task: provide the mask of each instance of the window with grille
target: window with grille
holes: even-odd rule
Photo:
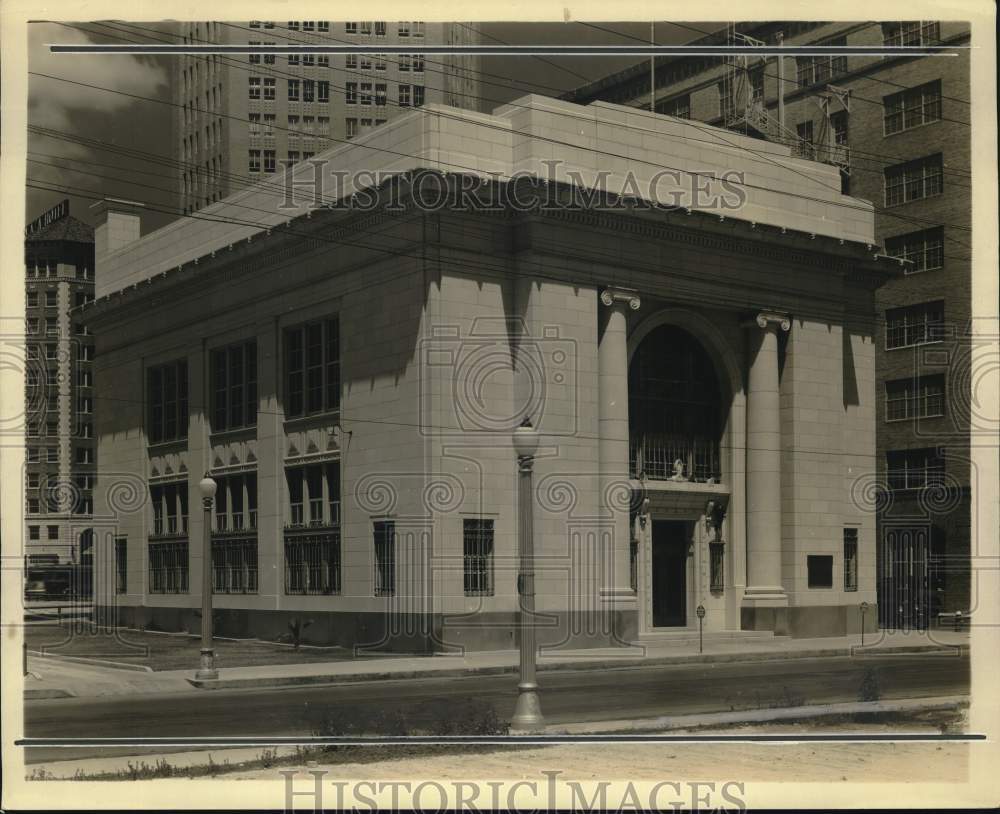
[[[166,483],[154,484],[150,486],[150,503],[152,515],[152,524],[151,537],[186,535],[188,527],[188,498],[186,481],[179,481],[174,483]]]
[[[890,206],[897,205],[943,193],[943,170],[941,153],[884,169],[885,205]]]
[[[116,594],[123,594],[127,593],[127,537],[117,537],[114,542],[115,548],[115,588]]]
[[[285,594],[335,594],[341,592],[341,555],[339,530],[321,533],[312,533],[301,535],[292,535],[286,534],[284,542],[285,562]]]
[[[188,593],[189,574],[188,553],[188,542],[149,543],[149,593]]]
[[[937,44],[940,40],[940,26],[938,21],[905,21],[901,22],[886,22],[881,24],[883,34],[884,44],[891,47],[908,46],[919,46]]]
[[[906,274],[918,273],[924,271],[943,268],[944,262],[944,248],[943,227],[936,227],[885,239],[885,249],[887,254],[910,261],[913,264],[905,269]]]
[[[713,593],[721,593],[724,589],[724,542],[710,542],[709,546],[710,564],[710,591]]]
[[[255,340],[225,348],[213,350],[211,354],[212,400],[212,431],[217,432],[256,425],[257,413],[257,346]]]
[[[188,429],[187,364],[185,360],[182,360],[149,368],[147,374],[148,432],[150,444],[187,438]]]
[[[884,112],[884,133],[889,135],[922,125],[940,120],[942,115],[941,84],[938,80],[913,88],[888,95],[883,98]]]
[[[890,309],[886,311],[886,349],[894,349],[941,341],[944,339],[944,301],[935,301],[902,308]]]
[[[317,322],[285,330],[286,373],[285,402],[285,414],[288,418],[338,410],[340,406],[340,375],[339,322],[336,317]]]
[[[919,418],[940,417],[945,414],[944,375],[935,375],[908,379],[886,381],[886,421],[895,421]]]
[[[464,592],[466,596],[492,596],[494,592],[494,521],[490,519],[463,519],[463,550]]]
[[[395,525],[393,521],[376,521],[373,526],[374,546],[374,570],[373,579],[375,596],[394,596],[396,588],[396,575],[395,571],[396,557],[396,542]]]
[[[286,468],[285,472],[287,485],[288,503],[285,524],[286,528],[319,527],[340,527],[340,466],[338,461]]]
[[[256,593],[258,589],[258,561],[256,537],[240,538],[212,539],[213,593],[237,594]]]
[[[843,535],[844,591],[858,591],[858,528],[843,528]]]
[[[888,484],[891,489],[918,489],[943,484],[945,465],[943,451],[936,448],[920,448],[916,449],[888,451],[886,457]]]

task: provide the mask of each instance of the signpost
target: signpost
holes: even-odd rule
[[[864,647],[865,621],[866,614],[869,608],[868,602],[864,601],[860,604],[861,622],[861,647]]]
[[[699,621],[699,653],[703,653],[703,621],[707,611],[703,605],[699,604],[695,611]]]

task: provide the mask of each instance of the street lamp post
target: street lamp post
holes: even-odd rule
[[[527,418],[513,433],[513,444],[518,460],[519,570],[517,585],[519,597],[520,666],[519,694],[511,724],[513,730],[524,732],[541,731],[545,725],[541,710],[536,676],[535,597],[534,578],[533,507],[532,480],[534,456],[539,444],[539,435]]]
[[[698,619],[699,629],[699,653],[703,653],[703,623],[706,613],[705,607],[701,604],[699,604],[696,609],[696,614]]]
[[[202,612],[200,666],[194,678],[201,680],[214,680],[219,678],[214,662],[212,607],[213,591],[211,528],[213,503],[217,488],[216,482],[207,473],[198,485],[202,496],[203,513],[202,600]]]

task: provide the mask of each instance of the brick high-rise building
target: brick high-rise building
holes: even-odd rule
[[[26,480],[25,549],[30,583],[32,568],[79,563],[88,558],[92,537],[89,532],[96,461],[96,446],[93,423],[93,337],[71,310],[94,300],[94,228],[70,215],[67,199],[28,225],[25,241],[26,328]]]
[[[271,54],[188,56],[176,58],[171,75],[172,97],[176,109],[174,139],[181,210],[186,214],[213,203],[280,170],[282,162],[303,160],[355,137],[428,101],[475,110],[480,107],[479,57],[475,55],[359,54]],[[476,45],[479,33],[462,23],[287,21],[254,21],[239,23],[204,22],[179,24],[179,35],[185,44],[329,45],[397,46],[414,44]]]
[[[698,41],[703,44],[785,45],[790,57],[669,57],[656,60],[655,111],[673,116],[703,121],[792,146],[794,153],[841,167],[841,188],[851,196],[875,202],[876,239],[889,254],[907,259],[906,273],[876,291],[880,331],[877,343],[877,457],[871,468],[881,486],[877,503],[879,514],[879,619],[884,627],[922,627],[976,607],[976,591],[970,568],[970,494],[976,475],[970,464],[969,331],[971,300],[970,64],[967,52],[941,59],[929,56],[794,55],[794,46],[969,45],[969,24],[943,21],[826,23],[797,21],[731,25]],[[580,104],[601,100],[650,109],[650,64],[646,61],[565,95]]]

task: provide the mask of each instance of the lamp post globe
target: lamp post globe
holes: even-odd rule
[[[529,418],[525,418],[521,425],[516,428],[512,435],[512,439],[515,452],[519,458],[533,456],[539,447],[540,436],[538,432],[532,425]]]
[[[215,480],[210,477],[210,476],[207,472],[199,484],[199,488],[203,499],[209,500],[213,499],[217,491],[217,484]]]

